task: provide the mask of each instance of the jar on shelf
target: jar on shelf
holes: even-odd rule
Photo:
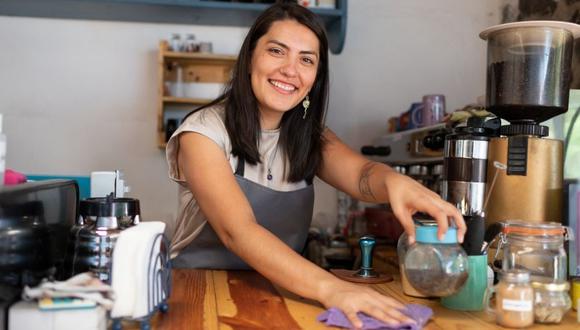
[[[171,39],[169,41],[169,50],[170,50],[174,52],[178,52],[182,50],[182,41],[180,35],[177,33],[175,33],[171,35]]]
[[[571,307],[571,300],[568,291],[570,288],[569,282],[553,283],[547,283],[533,282],[532,286],[534,290],[534,313],[536,322],[548,324],[550,323],[555,324],[560,323],[566,313]]]
[[[199,50],[199,45],[196,41],[195,35],[193,34],[187,34],[186,38],[183,45],[183,51],[186,52],[198,52]]]
[[[571,233],[567,227],[563,226],[559,223],[548,222],[539,224],[520,221],[509,221],[502,224],[502,231],[491,241],[490,246],[494,241],[498,241],[497,248],[494,259],[498,259],[500,252],[503,252],[503,257],[501,263],[501,269],[504,271],[512,269],[524,269],[529,270],[532,282],[540,282],[544,283],[563,282],[567,280],[567,256],[564,247],[564,242],[568,240]]]
[[[443,297],[451,295],[457,292],[463,287],[467,280],[468,276],[468,259],[466,253],[458,243],[457,238],[457,228],[449,228],[444,236],[443,240],[439,240],[437,236],[438,225],[418,225],[416,228],[416,243],[410,246],[405,255],[404,260],[404,270],[406,278],[413,288],[414,288],[423,295],[435,297]]]
[[[496,323],[504,327],[517,328],[524,328],[530,326],[534,323],[534,291],[530,283],[530,273],[527,271],[516,269],[500,272],[500,276],[499,283],[495,286],[487,289],[485,299],[488,312],[495,314],[496,318]],[[490,299],[495,292],[495,308],[490,308]]]

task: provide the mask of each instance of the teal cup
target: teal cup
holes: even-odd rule
[[[487,255],[478,255],[474,256],[468,256],[469,274],[467,281],[463,288],[458,292],[450,296],[441,298],[441,304],[448,309],[464,311],[480,311],[485,308],[484,297],[487,286]]]

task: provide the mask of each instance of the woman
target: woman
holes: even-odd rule
[[[254,269],[276,284],[302,296],[317,300],[327,307],[339,307],[356,327],[362,325],[356,314],[360,311],[391,324],[411,321],[400,312],[402,304],[371,289],[340,280],[297,254],[304,245],[312,215],[313,197],[312,178],[316,176],[359,200],[374,202],[389,202],[408,235],[414,240],[412,214],[417,211],[429,213],[438,221],[441,236],[447,229],[449,216],[454,219],[461,239],[465,230],[463,219],[456,208],[442,200],[435,194],[409,178],[398,174],[385,165],[369,161],[347,147],[324,124],[328,86],[328,44],[323,28],[311,12],[295,4],[277,4],[266,10],[252,26],[241,48],[231,82],[223,95],[208,105],[190,114],[168,142],[167,155],[171,178],[180,184],[181,203],[175,236],[172,241],[173,267],[183,268]]]

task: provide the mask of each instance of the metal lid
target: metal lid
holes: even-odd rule
[[[556,292],[567,291],[571,288],[568,282],[554,283],[550,283],[532,282],[532,286],[534,289],[538,289],[548,291],[554,291]]]
[[[486,29],[479,34],[481,39],[486,40],[494,33],[508,29],[515,28],[557,28],[566,30],[572,33],[574,39],[580,37],[580,25],[574,23],[557,21],[520,21],[522,22],[507,23],[493,26]]]
[[[525,270],[517,269],[510,269],[512,270],[502,271],[500,273],[500,279],[503,280],[510,282],[523,283],[529,282],[530,278],[530,272]]]
[[[502,224],[502,232],[505,234],[513,234],[531,236],[545,236],[562,235],[566,233],[565,227],[562,226],[561,223],[552,222],[538,223],[531,223],[519,220],[509,220]]]

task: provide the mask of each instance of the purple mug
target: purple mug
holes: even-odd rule
[[[423,110],[422,122],[423,126],[434,125],[441,122],[445,115],[445,95],[435,94],[433,95],[427,95],[423,96]]]

